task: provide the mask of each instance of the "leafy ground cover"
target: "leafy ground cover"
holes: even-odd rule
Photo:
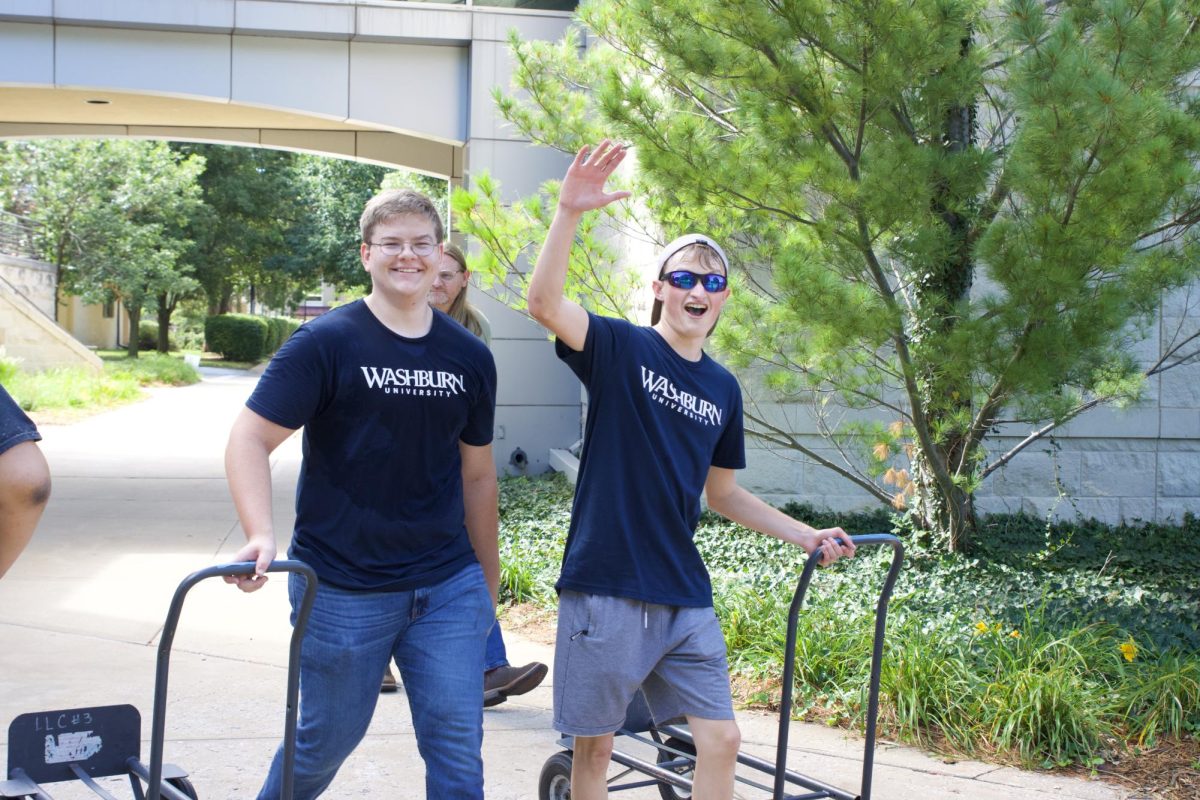
[[[989,517],[977,547],[966,557],[935,552],[901,529],[907,559],[891,603],[882,685],[881,733],[945,753],[969,755],[1033,767],[1138,772],[1137,764],[1165,747],[1183,762],[1172,768],[1175,784],[1189,791],[1200,783],[1200,592],[1194,579],[1200,559],[1200,519],[1189,516],[1182,525],[1107,526],[1092,522],[1050,525],[1029,516]],[[739,702],[774,709],[779,699],[787,611],[804,554],[706,512],[695,539],[713,574],[715,605],[724,627]],[[820,572],[814,579],[800,624],[795,692],[799,717],[858,727],[863,723],[873,609],[889,553],[876,551]],[[501,498],[502,600],[550,606],[569,520],[571,487],[559,476],[546,479],[511,479],[502,483]],[[834,515],[792,504],[783,510],[821,527],[838,524],[855,534],[894,529],[888,514]],[[1160,797],[1185,797],[1161,786]]]

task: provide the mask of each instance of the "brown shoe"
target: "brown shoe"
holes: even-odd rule
[[[397,679],[392,671],[390,663],[389,663],[382,678],[380,693],[393,693],[398,691]]]
[[[517,667],[506,665],[486,672],[484,689],[485,707],[491,693],[495,692],[502,698],[526,693],[537,687],[544,679],[548,670],[547,665],[539,662],[532,662],[523,666]],[[497,704],[504,701],[501,699],[492,704]]]

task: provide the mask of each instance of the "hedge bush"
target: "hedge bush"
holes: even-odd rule
[[[265,319],[268,325],[268,335],[266,351],[268,355],[275,353],[279,348],[302,323],[298,320],[286,317],[270,317]]]
[[[139,324],[138,332],[139,350],[144,351],[149,351],[157,348],[158,340],[158,325],[156,321],[141,320]],[[177,344],[173,335],[168,333],[168,350],[173,351],[178,349]]]
[[[206,350],[220,354],[225,360],[244,362],[259,362],[269,354],[268,348],[269,325],[266,319],[257,316],[234,314],[226,314],[208,317],[205,322]]]

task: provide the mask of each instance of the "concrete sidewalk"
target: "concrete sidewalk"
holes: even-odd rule
[[[8,722],[26,712],[131,702],[142,712],[144,737],[149,733],[157,642],[170,598],[181,579],[195,569],[232,559],[243,539],[224,481],[222,458],[226,434],[257,377],[208,372],[205,381],[192,387],[155,390],[146,401],[69,425],[43,427],[43,447],[54,476],[53,497],[31,546],[0,584],[0,734],[6,746]],[[199,585],[189,596],[171,656],[166,759],[188,770],[201,798],[253,798],[282,732],[288,624],[284,580],[276,578],[263,590],[247,597],[216,580]],[[1126,795],[1111,786],[970,762],[945,763],[913,749],[884,743],[877,750],[873,797],[885,800],[954,798],[1118,800]],[[535,691],[484,712],[487,796],[495,800],[535,799],[541,765],[558,749],[552,728],[550,680]],[[423,774],[402,692],[381,697],[369,734],[335,780],[327,797],[422,798]],[[792,724],[789,767],[855,792],[860,784],[862,741],[819,726]],[[294,436],[273,458],[277,530],[289,530],[300,447]],[[769,714],[739,713],[747,751],[773,761],[777,719]],[[552,660],[550,648],[521,640],[507,634],[511,661]],[[49,786],[55,798],[94,797],[80,784]],[[660,797],[656,788],[642,788],[617,795],[642,800]],[[129,788],[112,781],[114,795],[129,797]],[[763,793],[743,787],[738,796],[763,798]]]

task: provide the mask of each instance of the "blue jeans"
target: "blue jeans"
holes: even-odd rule
[[[506,650],[498,618],[487,636],[484,670],[487,671],[508,665]]]
[[[377,593],[348,591],[320,584],[301,647],[300,703],[295,765],[294,800],[316,799],[331,783],[339,768],[366,733],[379,695],[379,678],[390,658],[395,657],[407,695],[418,747],[426,768],[426,797],[432,800],[479,800],[483,799],[482,720],[483,665],[486,635],[494,620],[494,611],[480,565],[474,563],[437,585],[409,591]],[[258,800],[277,800],[281,795],[282,744],[273,760]],[[302,577],[289,575],[289,591],[294,615],[303,591]]]

